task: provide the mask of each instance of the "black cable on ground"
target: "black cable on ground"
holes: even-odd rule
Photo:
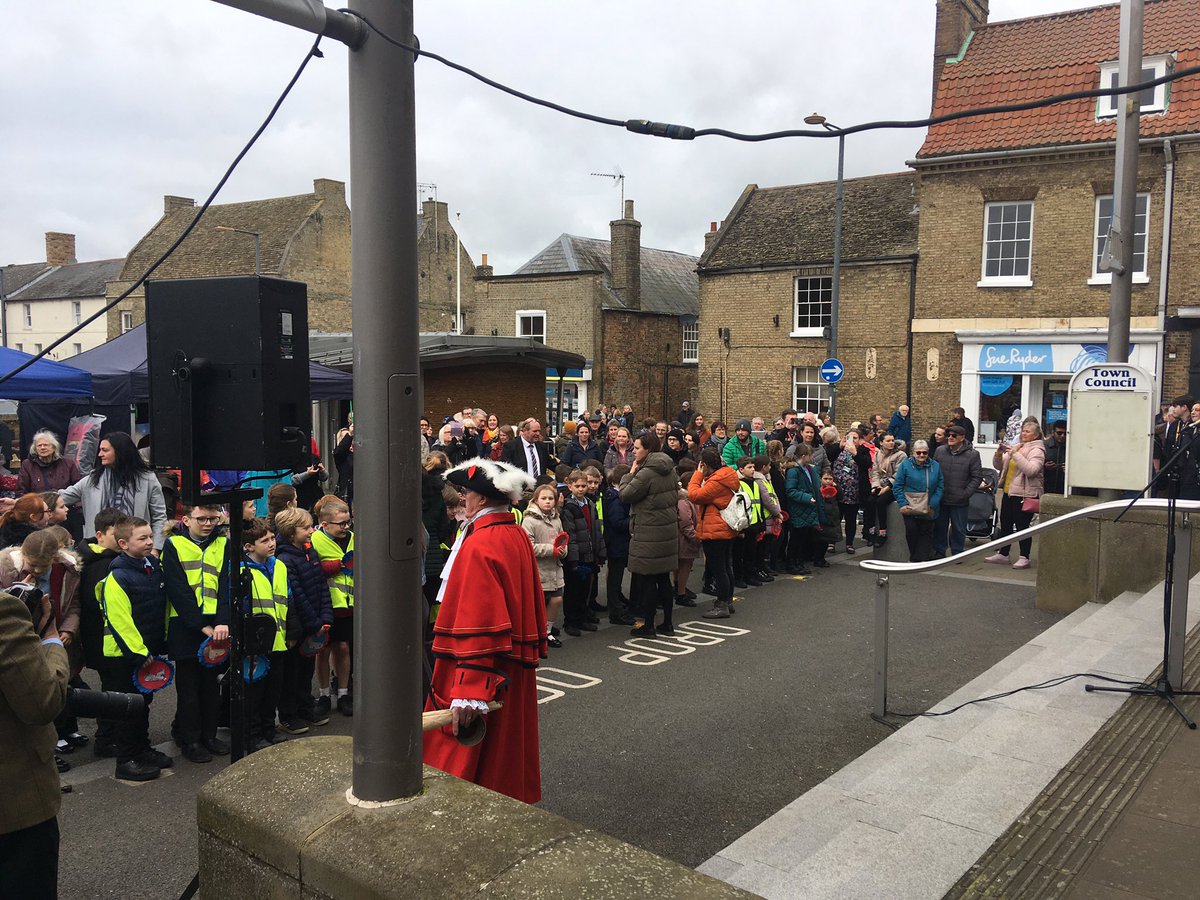
[[[1004,698],[1025,691],[1052,688],[1077,678],[1091,678],[1111,683],[1132,686],[1140,686],[1144,682],[1121,679],[1093,673],[1076,673],[1068,675],[1059,676],[1040,683],[1019,687],[995,694],[966,701],[947,710],[932,712],[903,712],[888,710],[889,715],[907,718],[947,716],[970,705]]]
[[[264,132],[297,82],[312,58],[324,56],[318,48],[322,37],[318,36],[289,82],[261,124],[235,158],[210,194],[182,233],[153,264],[134,281],[131,286],[115,299],[71,329],[32,357],[11,371],[0,376],[0,383],[7,381],[49,354],[56,348],[87,326],[117,306],[137,289],[166,261],[192,232],[242,160]]]

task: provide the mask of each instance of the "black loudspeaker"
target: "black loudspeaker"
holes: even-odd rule
[[[307,466],[311,460],[311,423],[306,284],[279,279],[249,276],[152,281],[147,283],[146,304],[152,459],[157,467],[183,467],[187,464],[182,380],[189,379],[192,386],[195,466],[218,470],[271,470]]]

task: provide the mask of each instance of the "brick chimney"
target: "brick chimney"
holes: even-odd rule
[[[47,232],[45,235],[46,265],[67,265],[76,263],[76,238],[74,234]]]
[[[612,287],[628,308],[641,309],[640,286],[640,239],[641,223],[634,218],[634,200],[625,200],[624,218],[610,222],[611,242],[610,247],[611,275]]]
[[[710,223],[710,228],[704,237],[704,251],[707,251],[717,236],[718,230],[718,223],[714,221]]]
[[[988,22],[989,0],[936,0],[936,13],[933,70],[932,98],[935,102],[938,86],[946,58],[958,57],[969,34]]]
[[[485,253],[481,255],[481,264],[476,267],[476,278],[489,278],[493,276],[494,272],[494,268],[488,264],[488,255]]]
[[[195,199],[170,195],[164,195],[164,214],[168,215],[177,209],[186,208],[193,208],[195,205]]]
[[[422,216],[432,222],[439,223],[444,223],[448,222],[448,203],[434,200],[424,200],[422,203]]]

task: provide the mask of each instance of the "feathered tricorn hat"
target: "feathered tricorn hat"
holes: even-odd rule
[[[532,489],[534,485],[534,479],[523,470],[507,463],[479,458],[472,458],[447,471],[445,478],[448,483],[476,492],[491,499],[507,503],[515,503],[519,501],[524,491]]]

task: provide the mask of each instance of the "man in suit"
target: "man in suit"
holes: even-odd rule
[[[520,424],[518,439],[507,441],[502,452],[502,461],[509,463],[525,471],[536,479],[547,472],[553,473],[553,465],[547,448],[542,440],[540,423],[533,419],[527,419]]]
[[[0,592],[0,794],[5,799],[0,805],[0,887],[6,896],[29,898],[52,898],[56,897],[59,838],[57,815],[60,805],[60,783],[53,755],[57,736],[53,721],[65,705],[69,669],[68,658],[55,627],[49,598],[43,598],[37,630],[25,603],[8,594]]]

